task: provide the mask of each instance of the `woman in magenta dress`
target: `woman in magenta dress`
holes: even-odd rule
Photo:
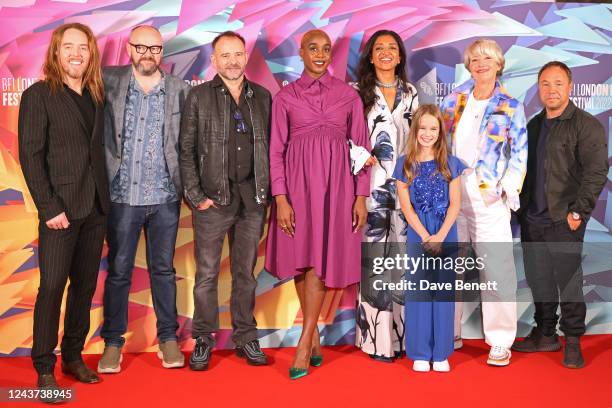
[[[362,228],[366,221],[365,199],[369,194],[369,173],[366,169],[352,176],[347,139],[370,150],[367,127],[360,98],[354,89],[326,71],[331,59],[331,42],[327,34],[319,30],[311,30],[302,39],[300,54],[304,62],[304,72],[300,79],[288,85],[275,96],[272,106],[272,125],[270,147],[270,170],[272,194],[275,198],[269,228],[266,255],[266,269],[280,279],[295,277],[295,285],[304,316],[303,328],[290,374],[292,380],[307,375],[309,365],[320,366],[322,361],[317,323],[326,288],[343,288],[360,281]]]

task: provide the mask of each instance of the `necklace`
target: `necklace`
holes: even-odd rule
[[[395,88],[397,87],[399,82],[399,78],[397,77],[396,77],[394,82],[390,83],[386,83],[380,82],[377,78],[375,81],[376,85],[382,88],[387,88],[387,89],[391,88]]]

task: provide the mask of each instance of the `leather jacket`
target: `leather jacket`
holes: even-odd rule
[[[563,113],[559,116],[550,130],[547,140],[545,163],[546,181],[545,187],[549,213],[552,220],[556,222],[564,220],[569,212],[575,212],[588,220],[607,181],[609,169],[607,139],[603,125],[594,116],[576,107],[571,100]],[[543,110],[528,122],[529,151],[526,176],[521,195],[521,215],[526,212],[535,184],[536,147],[542,123],[547,112]]]
[[[212,80],[192,88],[187,98],[181,120],[180,143],[180,168],[185,198],[193,208],[208,198],[218,205],[229,205],[231,196],[229,179],[228,154],[229,127],[231,122],[231,94],[217,74]],[[269,201],[269,151],[271,95],[264,87],[245,79],[243,92],[246,98],[253,130],[254,146],[254,167],[255,201],[261,205],[266,205]]]

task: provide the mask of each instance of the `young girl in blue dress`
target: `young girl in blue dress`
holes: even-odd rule
[[[415,113],[409,133],[406,152],[397,162],[394,173],[402,212],[408,224],[407,233],[407,254],[411,257],[418,257],[424,260],[440,257],[443,262],[449,257],[454,257],[457,239],[457,234],[455,222],[459,212],[460,198],[460,175],[466,167],[456,157],[449,155],[443,119],[439,108],[434,105],[421,105]],[[453,351],[454,290],[421,289],[421,282],[455,284],[455,269],[445,269],[428,262],[426,267],[407,271],[405,280],[415,282],[414,289],[406,291],[405,311],[406,355],[414,361],[413,370],[423,372],[429,371],[432,361],[434,371],[445,372],[451,370],[447,359]]]

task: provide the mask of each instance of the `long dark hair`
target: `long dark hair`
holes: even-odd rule
[[[359,89],[359,94],[362,100],[364,107],[364,112],[366,116],[377,101],[377,96],[375,92],[375,87],[376,75],[374,66],[371,62],[373,48],[378,38],[383,35],[388,35],[394,38],[398,46],[400,53],[400,62],[395,68],[395,73],[399,78],[403,86],[407,83],[406,66],[406,51],[402,39],[396,32],[389,30],[379,30],[372,35],[367,42],[361,54],[357,71],[357,78]]]

